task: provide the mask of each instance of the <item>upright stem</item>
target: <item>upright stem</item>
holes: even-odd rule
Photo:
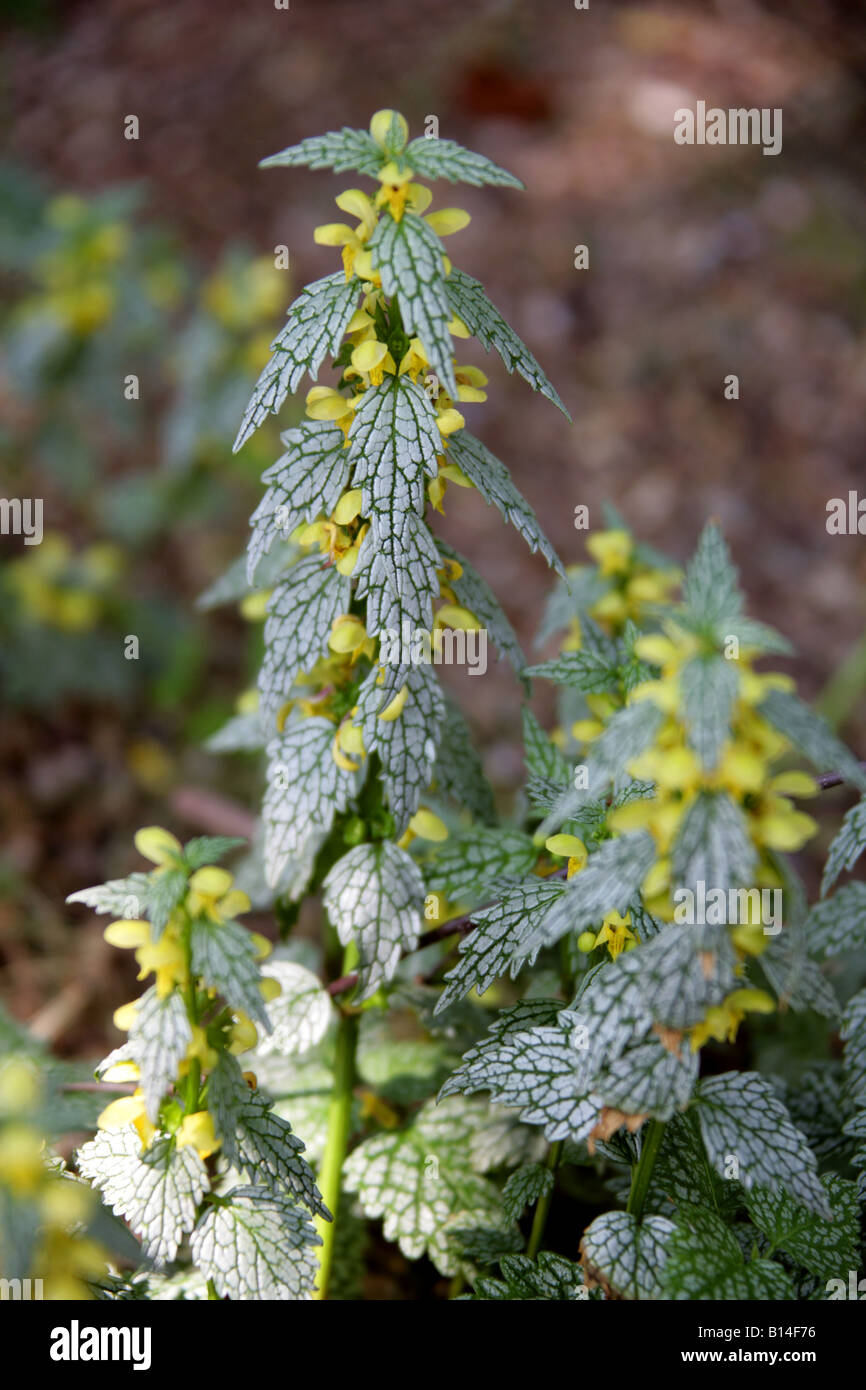
[[[649,1123],[644,1137],[638,1162],[634,1165],[630,1190],[626,1210],[639,1220],[642,1214],[654,1166],[665,1128],[665,1123],[653,1118]]]
[[[315,1224],[322,1239],[319,1255],[320,1268],[315,1298],[321,1300],[326,1298],[332,1265],[337,1222],[339,1217],[341,1175],[349,1138],[355,1073],[355,1058],[358,1028],[358,1017],[341,1009],[336,1041],[334,1082],[328,1113],[328,1136],[318,1182],[324,1202],[333,1216],[331,1222],[316,1217]]]
[[[533,1222],[527,1247],[527,1254],[531,1259],[535,1259],[540,1248],[552,1199],[554,1185],[552,1182],[550,1187],[539,1199],[536,1206]],[[546,1165],[553,1173],[556,1169],[561,1160],[564,1145],[564,1141],[557,1141],[551,1145],[548,1155]]]

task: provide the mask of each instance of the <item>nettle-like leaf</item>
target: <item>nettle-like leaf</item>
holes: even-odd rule
[[[607,1296],[630,1300],[658,1300],[664,1297],[662,1278],[667,1243],[674,1229],[674,1223],[663,1216],[649,1216],[639,1223],[630,1212],[610,1211],[596,1218],[585,1231],[581,1244],[581,1252],[585,1278],[590,1287],[600,1284]]]
[[[502,1196],[503,1206],[507,1216],[512,1220],[518,1220],[525,1209],[535,1204],[544,1195],[552,1191],[554,1180],[553,1172],[550,1168],[538,1163],[523,1165],[510,1176],[503,1189]]]
[[[746,1195],[750,1218],[767,1238],[772,1252],[780,1250],[821,1280],[839,1277],[846,1279],[848,1270],[857,1268],[859,1261],[860,1212],[856,1184],[832,1173],[820,1178],[832,1210],[832,1220],[827,1220],[794,1202],[784,1191],[771,1192],[758,1186]]]
[[[358,845],[341,858],[330,870],[323,885],[325,908],[344,946],[353,940],[358,950],[359,999],[365,999],[375,992],[379,984],[392,978],[402,954],[414,949],[422,929],[423,879],[417,865],[403,849],[391,842]]]
[[[428,880],[432,891],[440,891],[455,902],[473,900],[487,892],[501,879],[521,879],[533,869],[539,853],[531,837],[518,829],[475,826],[461,834],[454,834],[436,848],[436,856],[429,869]]]
[[[819,1160],[837,1160],[846,1152],[848,1142],[842,1131],[846,1109],[843,1094],[843,1067],[840,1061],[819,1063],[807,1069],[786,1086],[784,1099],[794,1122],[803,1133]]]
[[[233,716],[204,742],[207,750],[214,753],[257,752],[263,749],[267,741],[267,735],[259,711],[255,710]]]
[[[201,977],[207,987],[216,990],[232,1008],[242,1010],[266,1029],[271,1027],[259,988],[261,976],[255,945],[251,933],[235,921],[214,922],[198,918],[192,924],[190,935],[191,966],[193,973]]]
[[[529,668],[526,674],[534,678],[546,678],[585,693],[602,693],[611,691],[616,687],[620,676],[619,654],[615,647],[611,653],[593,649],[563,652],[557,657]]]
[[[580,1266],[552,1252],[541,1251],[536,1260],[524,1255],[504,1255],[500,1263],[502,1280],[483,1277],[476,1280],[473,1294],[460,1296],[467,1301],[573,1301],[585,1298],[586,1292]]]
[[[863,798],[846,812],[841,826],[830,845],[821,886],[822,897],[828,892],[842,871],[851,869],[866,847],[866,798]]]
[[[77,1163],[80,1174],[103,1193],[105,1200],[117,1215],[125,1219],[134,1233],[141,1240],[146,1256],[158,1264],[168,1264],[175,1258],[181,1240],[194,1226],[198,1206],[209,1184],[206,1167],[193,1146],[178,1147],[171,1136],[157,1136],[145,1151],[133,1125],[121,1129],[103,1130],[77,1151]]]
[[[812,945],[802,924],[794,923],[786,927],[781,935],[772,939],[760,958],[760,965],[783,1007],[800,1011],[811,1009],[836,1022],[839,1016],[839,1004],[833,987],[809,952]]]
[[[330,1215],[321,1198],[310,1166],[302,1156],[304,1145],[292,1131],[291,1124],[273,1111],[269,1100],[258,1090],[250,1090],[235,1059],[223,1052],[210,1077],[209,1099],[226,1158],[240,1173],[280,1197],[288,1196],[327,1219]]]
[[[676,886],[694,892],[698,883],[702,881],[707,892],[714,889],[726,890],[753,882],[756,855],[741,808],[726,793],[702,792],[696,798],[682,819],[672,850],[673,876]]]
[[[636,970],[641,995],[654,1021],[674,1030],[682,1030],[692,1026],[704,1018],[708,1009],[717,1005],[737,987],[738,958],[726,927],[686,928],[673,924],[665,927],[639,951],[639,965],[626,964],[626,969]]]
[[[772,689],[757,707],[757,711],[791,742],[794,748],[799,751],[820,771],[836,771],[862,791],[866,789],[866,772],[845,745],[838,739],[822,716],[816,713],[793,692]]]
[[[436,677],[430,665],[407,666],[404,673],[407,696],[400,715],[395,719],[382,719],[382,688],[378,683],[381,668],[373,667],[360,688],[353,723],[362,729],[367,754],[377,753],[382,766],[383,782],[398,836],[403,833],[432,777],[446,713],[446,706]]]
[[[259,1040],[258,1054],[264,1057],[276,1052],[283,1056],[301,1055],[309,1051],[319,1043],[325,1035],[334,1017],[334,1010],[329,996],[316,975],[299,963],[276,958],[266,961],[261,968],[262,975],[275,979],[281,985],[281,994],[266,1005],[272,1028],[272,1032]]]
[[[649,700],[639,700],[617,711],[608,722],[603,732],[592,745],[586,759],[586,786],[572,786],[563,793],[539,829],[539,835],[547,835],[559,828],[565,820],[572,818],[591,800],[601,798],[610,786],[619,787],[623,781],[629,781],[627,767],[651,742],[663,719],[662,712]]]
[[[263,811],[265,827],[265,872],[268,885],[275,886],[289,862],[300,858],[308,842],[328,832],[336,814],[344,810],[357,785],[357,774],[339,767],[332,756],[335,727],[329,720],[319,717],[288,720],[282,735],[270,743],[267,749],[268,763]]]
[[[723,1177],[735,1176],[747,1191],[756,1186],[764,1186],[775,1192],[782,1188],[796,1202],[828,1220],[833,1212],[817,1174],[817,1161],[804,1136],[795,1126],[769,1080],[757,1073],[729,1072],[702,1080],[697,1093],[697,1114],[705,1147],[710,1160]]]
[[[737,671],[734,663],[718,656],[696,656],[686,663],[680,674],[682,708],[689,742],[705,770],[711,771],[716,765],[723,746],[730,735],[730,722],[739,687]]]
[[[134,873],[123,878],[109,881],[103,884],[83,889],[67,896],[67,903],[82,903],[98,914],[108,913],[115,917],[136,920],[144,917],[150,893],[150,879],[147,873]]]
[[[298,143],[260,161],[259,168],[308,166],[313,169],[327,168],[339,172],[352,170],[374,177],[385,162],[386,156],[381,148],[367,131],[344,127],[340,130],[327,133],[321,136],[307,137]]]
[[[517,371],[532,388],[545,396],[571,419],[558,394],[533,355],[489,299],[480,281],[453,267],[447,282],[448,297],[453,310],[486,351],[493,349],[498,353],[509,373]]]
[[[549,736],[541,727],[534,715],[528,707],[524,707],[522,713],[524,752],[527,769],[532,776],[558,784],[562,787],[570,785],[572,780],[571,768],[567,760]],[[533,674],[532,667],[526,674]]]
[[[437,790],[449,796],[461,806],[466,808],[474,818],[485,824],[491,824],[495,818],[493,791],[484,771],[481,759],[473,744],[469,728],[458,707],[445,697],[445,712],[434,770],[434,783]]]
[[[462,570],[460,577],[449,581],[451,587],[460,603],[476,615],[501,654],[510,662],[516,674],[522,675],[525,667],[525,660],[517,638],[509,621],[488,584],[466,560],[441,539],[437,544],[441,555],[458,562]]]
[[[151,936],[154,941],[160,937],[174,911],[184,899],[187,891],[187,875],[184,869],[167,868],[161,873],[154,875],[150,882],[150,889],[147,901],[147,910],[152,926]]]
[[[742,1205],[742,1190],[737,1182],[723,1180],[709,1164],[693,1108],[673,1116],[666,1125],[651,1177],[645,1209],[665,1215],[684,1204],[694,1204],[714,1209],[732,1220]]]
[[[439,1097],[488,1090],[493,1101],[517,1108],[524,1123],[543,1126],[546,1137],[552,1141],[568,1138],[585,1139],[596,1123],[602,1102],[590,1092],[591,1061],[588,1049],[578,1050],[572,1044],[570,1030],[561,1025],[548,1023],[527,1027],[534,1016],[548,1017],[561,1006],[549,1001],[532,1001],[544,1007],[530,1011],[524,1005],[501,1013],[484,1041],[466,1053],[461,1064],[441,1089]]]
[[[206,835],[194,837],[183,846],[183,855],[185,866],[192,872],[203,866],[218,863],[231,851],[247,843],[244,838],[224,835]]]
[[[848,1001],[844,1011],[840,1034],[845,1043],[844,1064],[846,1095],[856,1107],[866,1107],[866,990],[861,990]]]
[[[325,564],[317,552],[304,557],[292,566],[273,592],[269,601],[264,631],[265,654],[258,681],[262,715],[267,727],[273,726],[274,717],[299,674],[310,669],[326,649],[331,626],[335,618],[348,611],[351,593],[350,580],[339,573],[335,566]]]
[[[134,1021],[130,1029],[128,1041],[128,1055],[139,1067],[141,1085],[150,1122],[156,1123],[161,1102],[169,1086],[177,1077],[179,1064],[186,1054],[187,1048],[192,1039],[192,1032],[182,996],[176,990],[161,1000],[157,995],[155,988],[149,988],[138,1002]]]
[[[316,379],[319,367],[327,355],[336,353],[355,308],[361,283],[353,278],[348,281],[340,270],[308,285],[289,309],[287,323],[272,345],[272,356],[260,375],[243,417],[234,448],[236,453],[271,413],[278,413],[289,393],[294,391],[305,373]]]
[[[452,1275],[459,1269],[459,1257],[447,1238],[449,1230],[460,1225],[489,1225],[495,1227],[508,1224],[499,1193],[493,1184],[472,1170],[469,1156],[472,1136],[477,1124],[476,1112],[463,1100],[456,1098],[437,1107],[432,1101],[423,1106],[412,1123],[402,1130],[380,1132],[363,1141],[350,1155],[343,1170],[346,1189],[357,1194],[366,1217],[383,1219],[384,1238],[396,1242],[407,1259],[417,1259],[426,1253],[441,1274]]]
[[[568,889],[562,881],[547,882],[541,878],[513,886],[497,903],[473,913],[473,930],[460,944],[460,960],[447,977],[447,982],[437,1005],[437,1013],[475,989],[481,996],[495,980],[510,971],[513,979],[520,968],[533,953],[525,944],[546,916],[551,906]]]
[[[405,157],[412,168],[421,178],[432,179],[444,178],[454,183],[462,183],[474,186],[492,185],[521,189],[525,186],[518,178],[482,155],[467,149],[452,140],[429,136],[422,136],[410,142],[405,150]]]
[[[683,597],[687,615],[695,622],[706,628],[712,628],[718,623],[738,616],[742,609],[742,597],[739,590],[738,573],[731,560],[730,553],[720,528],[711,522],[703,529],[694,555],[687,569],[683,584]]]
[[[566,892],[554,902],[542,922],[535,927],[526,944],[532,949],[552,944],[569,931],[578,931],[601,923],[604,916],[611,911],[627,912],[655,858],[655,847],[651,837],[644,831],[607,840],[589,858],[584,868],[568,882]]]
[[[225,1199],[206,1213],[192,1235],[190,1244],[193,1259],[207,1278],[212,1279],[218,1295],[236,1300],[251,1299],[258,1301],[298,1301],[312,1298],[318,1264],[312,1249],[322,1241],[304,1213],[267,1188],[237,1187]]]
[[[432,599],[440,592],[437,572],[440,562],[435,544],[423,520],[425,477],[436,476],[437,456],[443,447],[432,404],[421,387],[406,376],[387,377],[381,385],[366,390],[355,413],[350,431],[349,456],[354,485],[362,491],[362,511],[371,527],[363,542],[353,577],[358,579],[358,598],[367,597],[367,629],[373,636],[389,629],[400,637],[404,627],[429,629],[432,621]]]
[[[666,1258],[662,1270],[662,1282],[668,1298],[677,1301],[785,1300],[795,1297],[790,1279],[781,1266],[770,1260],[757,1258],[746,1261],[739,1243],[732,1230],[712,1210],[687,1204],[678,1210],[674,1230],[668,1238]]]
[[[279,535],[286,539],[302,522],[310,522],[321,514],[330,515],[348,482],[350,467],[342,431],[330,422],[307,420],[280,435],[287,452],[261,476],[267,490],[250,518],[252,533],[248,546],[247,579],[249,584],[254,584],[262,557],[269,552],[274,541]]]
[[[541,528],[533,510],[514,485],[506,466],[488,450],[482,442],[463,429],[453,436],[448,445],[448,457],[461,468],[487,503],[495,505],[505,521],[513,526],[528,544],[532,552],[539,551],[552,569],[564,577],[564,570],[553,548]]]
[[[368,246],[375,268],[380,272],[384,294],[397,299],[404,327],[410,335],[416,335],[421,341],[432,371],[441,381],[452,398],[457,399],[457,386],[452,358],[452,345],[448,325],[452,317],[444,271],[444,246],[431,226],[415,213],[406,210],[398,222],[388,214],[382,214]]]

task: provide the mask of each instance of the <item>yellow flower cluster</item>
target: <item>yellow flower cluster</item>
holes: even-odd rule
[[[670,850],[685,815],[701,792],[726,792],[740,808],[751,840],[759,854],[755,886],[779,887],[779,877],[768,852],[797,850],[818,830],[814,820],[794,807],[791,798],[812,796],[819,790],[813,778],[800,771],[773,772],[773,766],[790,748],[789,742],[756,709],[771,689],[790,689],[794,684],[783,674],[757,674],[752,668],[752,656],[744,651],[735,664],[738,689],[732,712],[731,729],[713,769],[705,769],[690,744],[682,708],[680,677],[683,666],[700,651],[697,637],[668,621],[665,633],[644,635],[634,645],[638,657],[660,668],[660,676],[632,691],[632,700],[650,699],[665,716],[652,746],[630,763],[628,770],[633,777],[655,783],[656,793],[652,798],[633,801],[612,811],[607,823],[616,832],[647,828],[655,840],[659,855],[643,888],[648,910],[666,920],[673,920]]]
[[[89,1188],[52,1164],[37,1116],[42,1097],[37,1067],[29,1059],[12,1055],[0,1065],[0,1198],[17,1212],[23,1223],[31,1221],[36,1234],[27,1277],[41,1281],[41,1297],[52,1300],[85,1300],[92,1296],[85,1280],[104,1271],[107,1256],[100,1245],[82,1232],[97,1205]]]
[[[103,934],[110,945],[134,950],[141,981],[154,974],[157,997],[165,998],[176,989],[182,992],[186,1001],[196,1000],[200,992],[190,970],[189,928],[193,919],[218,925],[250,910],[248,894],[234,888],[232,875],[221,867],[210,865],[199,868],[189,875],[186,893],[156,940],[148,920],[122,919],[110,923]],[[190,1017],[192,1037],[178,1068],[178,1085],[194,1071],[197,1081],[216,1065],[218,1059],[217,1042],[235,1056],[253,1049],[259,1040],[255,1024],[242,1010],[234,1009],[229,1025],[215,1025],[216,1036],[194,1016]],[[140,1086],[133,1093],[111,1102],[99,1116],[99,1127],[109,1129],[134,1125],[145,1147],[158,1131],[148,1116]],[[136,832],[135,843],[141,855],[157,866],[151,877],[156,878],[183,865],[181,844],[171,833],[159,827],[149,827]],[[178,1145],[193,1144],[204,1159],[220,1146],[208,1110],[187,1108],[175,1130]],[[115,1064],[102,1077],[107,1082],[138,1082],[140,1075],[138,1065],[126,1059]],[[122,1031],[127,1031],[135,1021],[139,1003],[134,1001],[115,1010],[114,1023]],[[266,1002],[280,994],[280,984],[271,978],[261,979],[259,989]],[[251,934],[260,960],[266,957],[273,948],[259,933]],[[201,1088],[196,1084],[193,1089],[197,1099]]]
[[[95,543],[76,555],[65,535],[48,532],[39,544],[6,566],[5,579],[30,619],[40,624],[75,633],[92,629],[99,621],[122,568],[122,555],[117,547],[109,543]]]
[[[587,608],[587,614],[613,635],[617,635],[629,619],[639,624],[645,617],[650,606],[667,602],[683,576],[677,568],[653,566],[643,560],[632,536],[624,529],[612,528],[604,531],[594,532],[587,537],[586,548],[596,565],[598,576],[608,582],[607,590]],[[581,650],[582,636],[579,618],[573,617],[568,636],[563,644],[563,650]],[[583,571],[583,566],[569,568],[569,574],[574,576]]]

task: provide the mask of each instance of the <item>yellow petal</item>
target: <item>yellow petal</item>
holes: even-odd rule
[[[133,1123],[138,1118],[146,1113],[143,1095],[136,1094],[129,1096],[123,1096],[113,1101],[102,1111],[97,1120],[97,1124],[100,1129],[117,1129]]]
[[[360,372],[369,373],[382,363],[388,352],[388,348],[386,344],[374,339],[370,339],[360,344],[353,351],[351,357],[352,365]]]
[[[132,1026],[138,1013],[138,1001],[132,1001],[124,1005],[120,1006],[114,1011],[113,1018],[113,1022],[116,1028],[121,1031],[128,1031]]]
[[[366,629],[361,621],[353,615],[342,615],[334,620],[328,640],[329,648],[336,653],[343,654],[351,653],[361,646],[367,637]]]
[[[316,244],[328,246],[341,246],[357,240],[356,235],[352,228],[344,224],[332,223],[318,226],[314,230],[314,240]]]
[[[440,818],[427,808],[421,806],[409,822],[409,828],[414,835],[427,840],[438,842],[446,840],[449,835],[448,828]]]
[[[404,684],[399,692],[383,711],[379,715],[379,719],[387,722],[391,722],[399,717],[406,703],[408,695],[408,684]]]
[[[371,119],[369,129],[373,140],[384,150],[388,145],[390,136],[393,142],[389,147],[399,149],[404,147],[408,140],[408,126],[404,117],[397,111],[386,107],[376,112]]]
[[[466,227],[471,219],[469,213],[462,209],[456,208],[447,208],[428,214],[424,219],[439,237],[450,235]]]
[[[444,410],[437,416],[437,423],[439,431],[442,436],[447,436],[461,429],[465,426],[465,419],[461,413],[452,407]]]
[[[263,978],[259,983],[259,991],[265,1003],[270,1002],[279,997],[282,993],[282,987],[278,980],[269,976]]]
[[[135,948],[148,944],[150,940],[150,924],[145,921],[119,920],[110,924],[104,931],[104,938],[109,944],[121,948]]]
[[[361,511],[362,499],[362,489],[356,488],[344,493],[339,500],[333,512],[333,518],[338,525],[345,526],[357,518]]]
[[[233,876],[226,869],[216,866],[204,866],[193,873],[190,879],[190,887],[202,896],[217,899],[228,893],[233,881]]]
[[[165,866],[173,863],[179,859],[182,853],[182,845],[169,831],[157,826],[141,828],[135,835],[134,842],[139,853],[145,858],[158,865]]]
[[[557,834],[548,838],[545,842],[545,848],[552,854],[558,857],[581,857],[586,858],[587,850],[584,842],[574,835],[566,834]]]
[[[221,1141],[216,1137],[212,1117],[208,1111],[199,1111],[184,1117],[177,1132],[176,1139],[178,1148],[193,1144],[202,1159],[208,1157],[220,1147]]]

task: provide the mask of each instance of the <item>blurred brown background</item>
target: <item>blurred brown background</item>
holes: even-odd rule
[[[430,0],[426,3],[291,0],[291,9],[229,0],[101,0],[46,3],[7,3],[3,118],[12,156],[60,189],[90,194],[131,179],[146,181],[148,210],[209,265],[230,240],[243,239],[259,256],[286,242],[292,257],[292,289],[334,268],[333,251],[312,244],[312,228],[337,216],[331,199],[361,176],[256,168],[257,160],[303,137],[345,125],[366,126],[374,109],[392,105],[406,113],[413,136],[434,113],[441,132],[502,163],[524,179],[528,192],[437,188],[437,204],[468,206],[474,221],[448,245],[455,262],[479,278],[552,377],[574,418],[573,426],[490,359],[489,402],[471,409],[470,425],[505,461],[567,564],[583,557],[572,509],[585,502],[598,526],[602,499],[611,499],[639,536],[684,561],[708,516],[722,521],[756,615],[777,625],[799,649],[791,669],[813,697],[863,637],[866,549],[863,538],[827,536],[826,501],[866,483],[863,461],[866,388],[866,188],[863,177],[866,15],[861,4],[805,1],[631,4],[597,0],[578,12],[569,1]],[[177,794],[207,787],[251,807],[255,784],[187,746],[169,713],[151,728],[175,766],[161,800],[130,773],[122,752],[133,708],[78,704],[35,717],[16,712],[0,739],[6,769],[2,807],[17,887],[0,920],[4,995],[27,1017],[69,974],[50,965],[67,930],[64,893],[130,867],[131,831],[154,818],[189,834],[210,828]],[[451,492],[442,528],[493,584],[527,646],[550,582],[545,568],[476,496]],[[673,111],[702,99],[709,105],[783,108],[783,150],[773,159],[756,147],[678,147],[673,140]],[[159,543],[150,559],[187,606],[245,542],[247,509]],[[519,692],[505,667],[459,685],[498,785],[519,779]],[[235,658],[239,624],[204,617],[213,639],[200,687],[242,688]],[[861,756],[866,752],[863,687],[855,672],[839,699],[847,737]],[[54,1036],[68,1046],[92,1042],[83,1023],[80,1038],[61,1025]],[[730,372],[740,377],[740,400],[725,401],[722,382]],[[123,139],[123,117],[139,116],[140,140]],[[589,246],[590,269],[573,269],[574,246]]]

